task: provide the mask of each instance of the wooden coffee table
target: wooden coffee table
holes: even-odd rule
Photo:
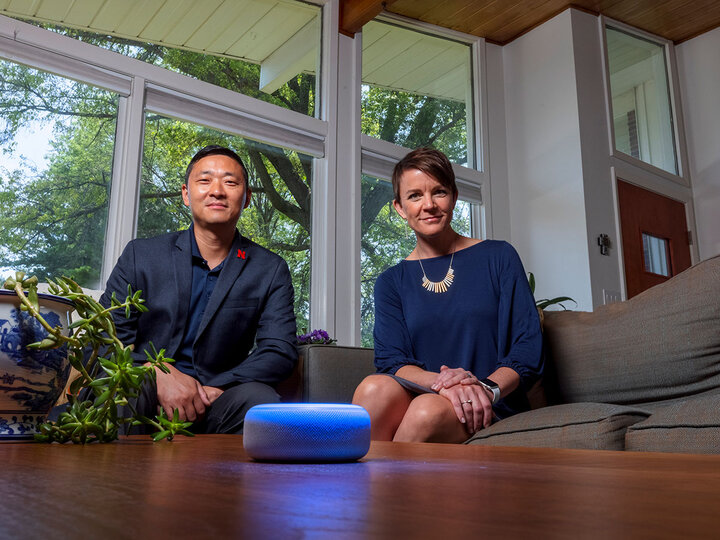
[[[338,464],[274,464],[249,461],[238,436],[204,435],[155,444],[145,437],[131,437],[112,444],[82,446],[0,442],[0,536],[16,538],[310,538],[517,538],[679,538],[720,536],[720,456],[394,443],[373,443],[369,454],[361,462]]]

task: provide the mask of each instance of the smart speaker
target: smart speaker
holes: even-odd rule
[[[243,442],[245,450],[252,459],[263,461],[308,462],[332,462],[353,461],[361,458],[368,452],[370,444],[370,418],[368,412],[360,406],[347,404],[315,403],[297,403],[293,404],[266,404],[253,406],[247,413],[244,421]]]

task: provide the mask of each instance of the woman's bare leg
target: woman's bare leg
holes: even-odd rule
[[[442,396],[435,394],[421,394],[413,399],[394,435],[393,441],[400,442],[426,442],[459,443],[467,440],[470,436],[464,424],[460,422],[449,400]]]
[[[370,375],[363,380],[355,391],[352,402],[365,408],[369,413],[371,420],[371,440],[392,440],[412,400],[411,395],[396,381],[392,378],[384,375]]]

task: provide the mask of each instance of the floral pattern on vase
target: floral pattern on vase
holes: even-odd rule
[[[34,317],[18,308],[19,301],[13,293],[1,295],[0,314],[0,439],[31,438],[53,405],[58,399],[67,381],[70,370],[66,346],[48,350],[27,349],[28,344],[40,341],[47,336],[47,332]],[[50,325],[68,328],[68,319],[72,306],[64,299],[41,294],[41,314]]]

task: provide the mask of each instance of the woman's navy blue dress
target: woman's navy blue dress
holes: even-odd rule
[[[374,332],[375,362],[378,372],[392,374],[405,365],[416,365],[426,370],[439,372],[441,366],[460,367],[470,371],[479,378],[484,378],[502,366],[511,368],[520,375],[520,388],[496,403],[494,410],[498,417],[503,418],[528,409],[526,392],[542,374],[542,334],[534,299],[520,258],[508,242],[487,240],[454,253],[454,282],[445,293],[435,293],[422,288],[422,272],[419,261],[404,260],[384,272],[378,277],[375,287],[375,321]],[[449,266],[451,255],[422,260],[428,280],[439,282],[444,278]]]

